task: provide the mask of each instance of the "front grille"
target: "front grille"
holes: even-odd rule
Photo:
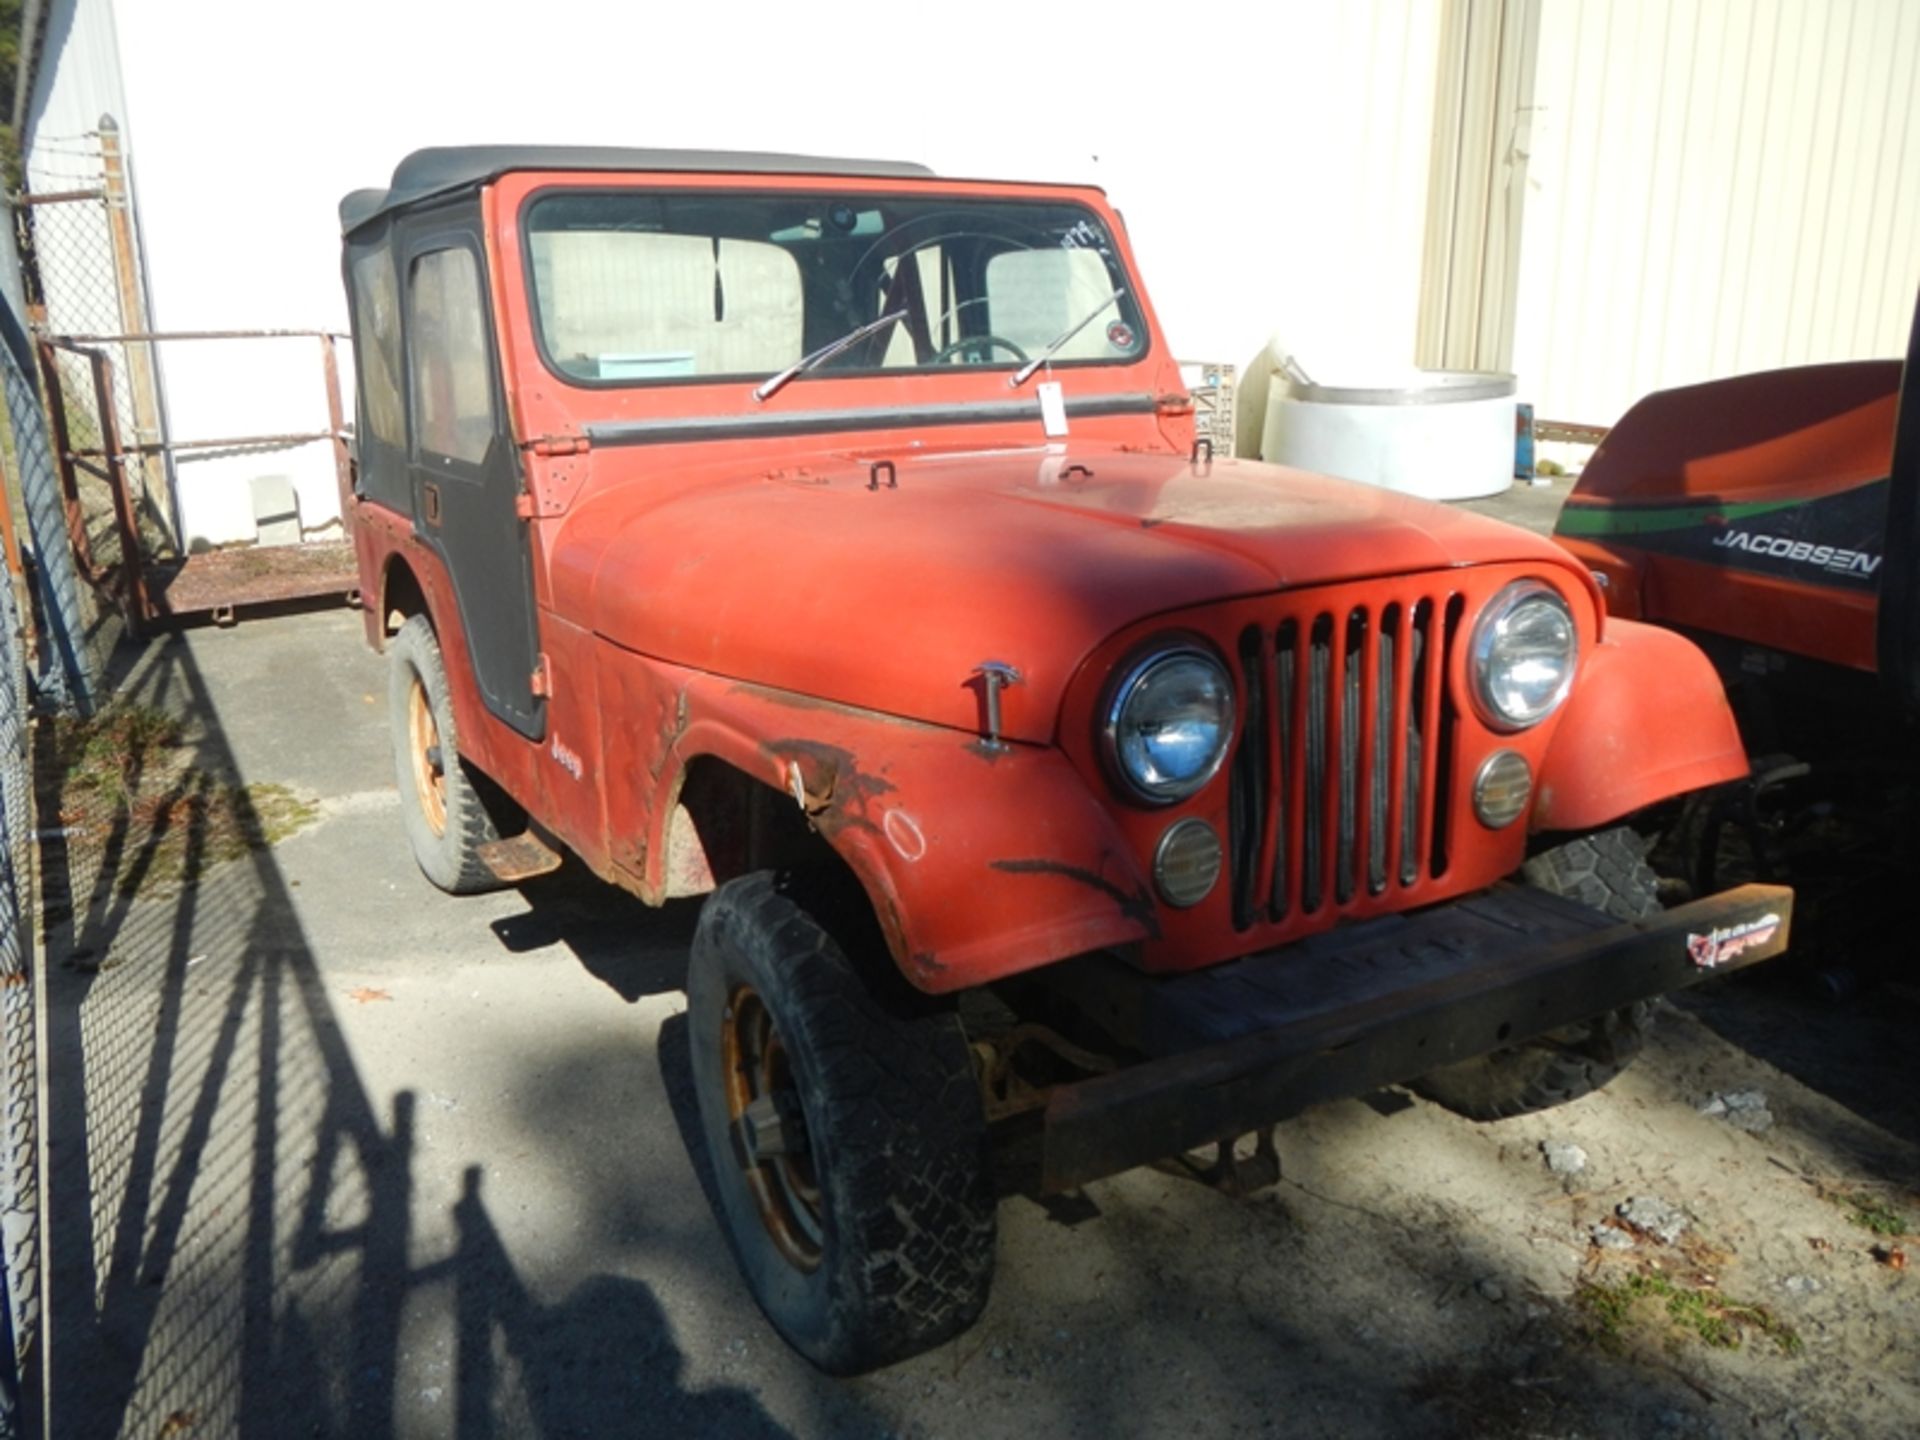
[[[1461,597],[1441,591],[1339,610],[1304,608],[1270,626],[1249,626],[1241,636],[1238,656],[1246,701],[1246,726],[1234,758],[1230,796],[1231,884],[1235,925],[1244,931],[1260,920],[1279,923],[1409,887],[1444,871],[1454,718],[1443,681],[1464,607]]]

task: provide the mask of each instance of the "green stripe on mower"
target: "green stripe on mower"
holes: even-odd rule
[[[1578,537],[1618,536],[1666,532],[1734,522],[1796,508],[1806,502],[1797,499],[1783,501],[1673,506],[1635,507],[1569,504],[1562,510],[1555,528],[1555,534]]]

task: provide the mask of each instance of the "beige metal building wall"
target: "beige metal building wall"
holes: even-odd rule
[[[1753,369],[1903,353],[1920,275],[1920,6],[1915,0],[1546,0],[1540,29],[1515,347],[1522,392],[1545,418],[1607,424],[1647,391]]]

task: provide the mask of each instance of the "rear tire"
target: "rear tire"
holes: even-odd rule
[[[1469,1119],[1487,1121],[1548,1109],[1591,1094],[1615,1078],[1641,1050],[1651,1024],[1651,1003],[1640,1002],[1532,1041],[1438,1069],[1410,1083],[1415,1092]],[[1643,843],[1630,829],[1623,827],[1568,842],[1529,859],[1521,871],[1528,883],[1626,921],[1660,913],[1656,876],[1645,860]]]
[[[424,615],[409,618],[390,641],[389,718],[405,829],[419,868],[434,885],[452,894],[472,894],[502,887],[500,880],[479,860],[479,846],[500,837],[480,790],[480,783],[461,760],[446,671],[435,633]]]
[[[979,1088],[963,1031],[953,1011],[924,1001],[891,972],[864,979],[836,941],[765,872],[730,881],[708,897],[694,938],[688,984],[691,1069],[723,1227],[755,1300],[788,1344],[829,1375],[858,1374],[927,1351],[970,1327],[986,1304],[994,1262],[996,1221]]]

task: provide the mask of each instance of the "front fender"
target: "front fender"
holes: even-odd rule
[[[1543,763],[1531,828],[1536,831],[1581,831],[1599,828],[1658,801],[1748,775],[1749,766],[1735,720],[1712,664],[1693,643],[1672,631],[1611,617],[1602,640],[1585,659]]]
[[[1087,951],[1139,942],[1159,933],[1151,891],[1106,812],[1066,756],[1051,747],[1021,744],[989,749],[974,735],[669,666],[621,665],[623,713],[660,719],[634,728],[658,734],[663,747],[653,760],[617,768],[652,776],[650,814],[634,818],[651,833],[649,886],[660,890],[668,817],[685,768],[699,756],[713,756],[791,797],[862,882],[900,970],[921,990],[938,993],[964,989]],[[650,705],[638,693],[641,684],[658,695]]]

